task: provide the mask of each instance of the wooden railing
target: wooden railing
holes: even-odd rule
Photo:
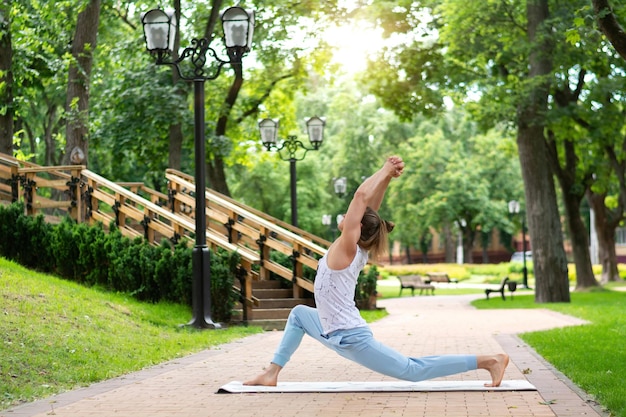
[[[20,164],[15,160],[0,155],[0,200],[5,201],[14,202],[18,200],[19,196],[19,172]]]
[[[207,198],[210,199],[214,196],[226,201],[227,201],[243,210],[253,214],[268,221],[282,229],[285,229],[304,238],[308,241],[322,247],[327,248],[330,246],[331,242],[314,234],[308,232],[281,220],[275,218],[261,211],[242,204],[238,201],[207,188]],[[195,182],[192,176],[173,169],[166,170],[166,175],[171,174],[186,180],[189,182]]]
[[[148,188],[142,183],[114,183],[88,170],[83,166],[65,166],[43,167],[0,155],[0,199],[7,201],[24,200],[27,215],[43,214],[52,219],[68,215],[78,222],[101,222],[106,229],[113,222],[124,235],[131,237],[143,236],[147,241],[157,244],[166,238],[176,242],[182,239],[194,240],[195,232],[195,186],[193,177],[175,170],[167,170],[168,193],[164,194]],[[250,316],[251,311],[259,302],[252,296],[252,281],[257,280],[268,280],[271,276],[292,282],[294,298],[302,298],[306,291],[313,293],[313,282],[305,277],[305,268],[317,269],[317,260],[326,252],[329,242],[279,221],[211,190],[206,190],[207,244],[212,250],[219,247],[231,251],[237,251],[241,256],[240,288],[244,307],[244,318]],[[291,269],[273,261],[272,252],[279,252],[291,258]]]
[[[241,247],[251,248],[259,253],[261,260],[260,279],[269,279],[271,272],[293,283],[294,298],[302,297],[301,289],[313,292],[313,282],[304,278],[304,266],[317,270],[317,260],[325,253],[327,248],[313,242],[307,238],[279,226],[265,216],[258,215],[218,193],[214,192],[206,192],[207,222],[208,229],[227,237],[229,241]],[[195,189],[195,184],[185,177],[174,171],[168,170],[165,177],[169,180],[170,202],[173,211],[193,217],[194,210],[187,209],[195,207],[195,198],[192,194]],[[271,251],[277,251],[292,258],[293,268],[289,269],[271,260]]]

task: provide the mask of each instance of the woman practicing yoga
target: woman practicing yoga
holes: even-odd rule
[[[394,227],[393,223],[381,219],[377,212],[391,179],[399,177],[405,168],[401,157],[393,156],[388,158],[382,168],[364,181],[356,191],[342,222],[338,225],[341,235],[331,244],[326,255],[320,259],[314,285],[316,308],[301,305],[294,307],[289,316],[282,339],[269,366],[259,375],[243,384],[250,385],[276,386],[279,374],[298,347],[305,333],[317,340],[340,355],[379,373],[400,379],[416,382],[477,369],[486,369],[490,374],[492,383],[486,383],[487,388],[500,386],[509,358],[507,354],[483,355],[445,355],[414,358],[405,356],[376,340],[369,327],[360,315],[354,301],[355,289],[359,273],[367,263],[369,253],[376,257],[387,248],[387,235]]]

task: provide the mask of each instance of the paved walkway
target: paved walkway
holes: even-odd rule
[[[436,295],[379,300],[379,306],[388,308],[389,316],[371,325],[375,336],[389,345],[412,356],[453,353],[490,353],[504,351],[511,355],[511,362],[505,374],[505,379],[528,379],[539,391],[509,392],[318,393],[296,394],[215,394],[219,386],[234,380],[240,381],[255,375],[268,363],[283,332],[267,332],[119,378],[1,412],[0,417],[110,417],[114,416],[143,417],[299,417],[448,416],[602,416],[593,403],[569,381],[547,364],[514,334],[522,332],[583,324],[580,320],[543,309],[486,311],[473,309],[468,303],[474,296],[442,296]],[[301,347],[282,373],[282,381],[370,381],[389,380],[340,357],[306,337]],[[488,380],[488,373],[479,370],[453,376],[449,380]]]

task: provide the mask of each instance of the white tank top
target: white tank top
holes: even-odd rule
[[[357,245],[357,253],[349,266],[341,270],[333,270],[328,267],[326,260],[326,255],[319,260],[314,286],[314,295],[319,316],[323,330],[326,335],[336,330],[367,326],[365,320],[361,317],[354,301],[355,291],[358,277],[360,272],[366,264],[368,259],[368,253]]]

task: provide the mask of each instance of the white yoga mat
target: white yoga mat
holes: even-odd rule
[[[396,381],[358,382],[279,382],[277,387],[257,386],[246,386],[238,381],[233,381],[219,388],[217,393],[307,393],[352,392],[398,392],[413,391],[418,392],[441,391],[533,391],[537,389],[526,380],[504,380],[499,387],[485,387],[484,384],[490,381],[426,381],[418,382]]]

